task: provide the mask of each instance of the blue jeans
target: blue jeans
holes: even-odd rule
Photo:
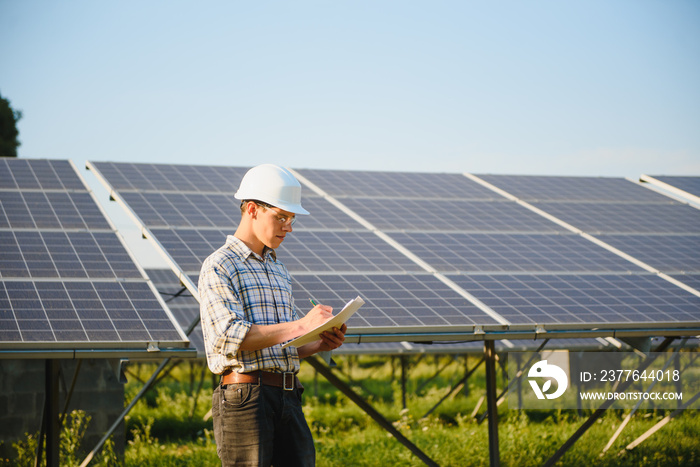
[[[215,389],[212,400],[212,410],[214,434],[217,447],[217,452],[223,466],[315,466],[315,449],[312,436],[301,407],[301,395],[304,389],[297,389],[286,391],[278,387],[246,383],[220,386]]]

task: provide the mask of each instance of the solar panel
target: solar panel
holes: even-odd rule
[[[153,342],[174,343],[183,341],[182,335],[165,313],[161,305],[153,296],[153,292],[145,282],[79,282],[57,281],[2,281],[0,285],[0,300],[5,311],[0,320],[0,340],[5,348],[15,348],[12,344],[22,344],[16,348],[30,347],[35,348],[63,348],[67,345],[86,348],[104,348]]]
[[[383,342],[347,343],[334,353],[341,355],[356,355],[361,354],[384,355],[392,355],[422,353],[450,353],[461,354],[470,353],[479,354],[483,352],[483,343],[479,341],[473,341],[446,343],[436,341],[435,343],[405,342]],[[188,327],[199,315],[199,302],[187,291],[183,291],[183,287],[170,269],[148,269],[146,272],[158,291],[162,294],[171,310],[183,329]],[[595,349],[613,348],[612,344],[602,339],[556,339],[547,344],[546,349],[590,350]],[[533,350],[540,346],[541,341],[516,341],[507,342],[497,341],[496,346],[498,351]],[[192,347],[198,349],[198,356],[203,357],[203,339],[199,323],[189,336]],[[298,310],[303,314],[305,300],[301,297]]]
[[[153,291],[144,281],[139,283],[43,281],[1,281],[0,286],[0,301],[5,311],[0,318],[0,340],[3,348],[58,349],[70,347],[99,349],[143,346],[144,343],[159,343],[163,345],[175,345],[184,341],[180,331],[163,310],[162,305],[153,298]]]
[[[95,351],[113,349],[130,349],[129,354],[150,354],[147,347],[161,346],[163,350],[173,350],[185,356],[186,338],[118,237],[69,161],[29,160],[0,160],[2,183],[0,191],[0,348],[16,356],[18,352],[78,350]]]
[[[601,233],[608,234],[620,233],[631,234],[645,233],[668,234],[697,234],[700,230],[700,211],[682,203],[664,204],[606,203],[602,204],[594,203],[534,203],[535,206],[583,231],[593,234]]]
[[[183,165],[136,163],[132,164],[103,162],[93,162],[92,165],[100,171],[110,182],[113,188],[121,192],[136,191],[172,192],[235,193],[242,178],[248,168],[236,167],[224,167],[189,165]]]
[[[432,275],[428,274],[404,275],[338,275],[294,274],[293,278],[293,294],[298,313],[302,316],[312,307],[308,305],[310,298],[339,310],[350,299],[358,295],[362,296],[367,303],[351,317],[347,324],[353,330],[353,334],[378,334],[396,331],[398,327],[408,333],[424,333],[444,331],[471,332],[474,325],[482,324],[498,326],[499,323]]]
[[[0,249],[3,253],[0,259],[0,278],[21,277],[50,278],[110,278],[114,279],[125,278],[142,278],[141,274],[127,252],[121,245],[115,234],[111,232],[51,231],[0,231]]]
[[[481,272],[539,273],[544,272],[617,272],[642,271],[638,266],[574,234],[549,235],[545,234],[470,234],[453,232],[407,233],[398,232],[390,234],[393,238],[438,271],[447,273],[462,272],[468,273]]]
[[[422,271],[421,267],[393,248],[387,248],[386,244],[375,235],[369,232],[339,231],[300,231],[293,232],[277,250],[277,255],[290,272],[337,272],[341,273],[364,272],[399,272]],[[204,259],[224,244],[231,231],[216,229],[151,229],[152,233],[184,272],[189,275],[198,274]]]
[[[396,172],[348,171],[300,169],[296,172],[311,181],[327,193],[338,198],[351,197],[376,198],[411,198],[427,200],[434,199],[492,200],[501,198],[489,190],[459,174],[452,174]]]
[[[126,203],[142,221],[146,225],[153,228],[164,227],[210,228],[215,227],[227,228],[234,232],[240,220],[240,201],[235,199],[232,194],[168,193],[140,192],[126,192],[121,195]],[[360,228],[358,223],[322,198],[310,196],[303,199],[305,208],[311,212],[312,216],[300,216],[294,228],[315,228],[356,229]]]
[[[125,201],[133,210],[147,225],[157,227],[236,227],[240,218],[240,202],[234,199],[232,195],[218,194],[203,194],[195,193],[181,194],[177,193],[127,192],[122,195]]]
[[[277,256],[283,262],[290,272],[340,273],[411,272],[423,272],[423,269],[414,262],[393,248],[387,248],[386,243],[370,232],[337,232],[315,231],[298,231],[289,236],[278,249]]]
[[[397,341],[408,337],[415,341],[473,340],[490,331],[511,338],[548,329],[571,332],[566,335],[604,335],[622,331],[636,335],[650,335],[653,325],[672,326],[682,332],[697,325],[697,295],[657,276],[588,239],[461,174],[415,174],[382,172],[303,170],[297,171],[305,188],[304,205],[313,215],[301,217],[277,253],[293,275],[295,300],[301,315],[307,311],[309,297],[338,308],[358,294],[368,302],[350,321],[351,341]],[[138,191],[132,187],[116,194],[136,213],[145,227],[172,259],[176,270],[187,277],[191,290],[196,291],[196,279],[201,261],[235,231],[233,223],[239,212],[222,221],[212,221],[211,210],[201,207],[212,193],[200,192],[197,203],[191,192],[175,192],[165,185],[158,191],[152,186]],[[633,183],[618,179],[601,183],[607,188],[589,199],[543,203],[554,206],[643,206],[654,216],[653,207],[675,209],[683,206]],[[612,305],[605,300],[626,300],[635,294],[646,299],[650,295],[647,305]],[[565,288],[552,302],[538,296],[528,301],[529,294]],[[495,287],[502,296],[489,294],[496,282],[510,277],[512,292]],[[137,164],[122,169],[115,165],[123,173],[144,168]],[[536,292],[520,290],[520,283],[532,284]],[[110,181],[98,172],[98,176],[111,189]],[[658,295],[665,299],[660,304],[651,299]],[[137,206],[140,201],[152,211]],[[621,193],[627,201],[617,202]],[[675,223],[678,214],[667,219]],[[601,224],[615,220],[612,215]],[[183,173],[179,166],[171,171]],[[586,215],[583,221],[593,223]]]
[[[647,274],[617,275],[613,274],[599,275],[507,275],[465,275],[448,277],[479,299],[514,325],[525,324],[539,324],[556,328],[588,326],[605,326],[612,329],[633,327],[640,328],[664,325],[673,326],[700,322],[700,297],[693,295],[655,275]]]
[[[503,199],[499,201],[480,201],[444,200],[437,202],[413,199],[388,199],[346,198],[342,203],[379,229],[387,232],[404,230],[411,231],[507,232],[527,232],[552,233],[565,232],[565,229],[525,209],[513,202]]]
[[[700,273],[700,235],[601,235],[597,237],[609,244],[665,273],[686,273],[695,272]]]
[[[194,275],[199,274],[203,260],[213,252],[225,243],[227,236],[233,231],[217,229],[175,229],[155,228],[151,230],[152,234],[174,260],[181,270],[188,275]]]
[[[21,190],[85,190],[84,185],[69,162],[64,160],[31,160],[4,158],[0,158],[0,189]]]
[[[477,177],[500,188],[505,190],[518,198],[528,202],[543,201],[609,202],[623,203],[627,202],[642,203],[668,203],[669,199],[665,197],[627,180],[621,178],[605,177],[579,177],[503,175],[477,175]]]
[[[0,191],[0,229],[62,229],[107,230],[111,228],[92,198],[87,192],[46,192],[22,190],[16,191]]]

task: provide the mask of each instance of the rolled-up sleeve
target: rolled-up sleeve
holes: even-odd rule
[[[200,299],[200,314],[206,352],[210,370],[214,373],[219,374],[227,367],[232,365],[243,341],[252,326],[251,322],[245,320],[245,316],[238,291],[236,291],[227,271],[207,259],[204,263],[200,273],[198,288]]]

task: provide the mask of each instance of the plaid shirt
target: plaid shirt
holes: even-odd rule
[[[280,344],[256,351],[242,351],[239,347],[253,324],[266,325],[292,321],[298,319],[293,304],[290,276],[285,266],[277,260],[274,250],[266,248],[262,257],[251,251],[241,240],[232,235],[227,237],[227,242],[204,261],[199,278],[198,289],[200,297],[200,314],[208,366],[213,373],[220,374],[228,368],[234,371],[244,373],[259,370],[296,373],[299,369],[299,360],[296,348],[292,347],[282,349]]]

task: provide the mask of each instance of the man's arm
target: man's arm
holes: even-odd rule
[[[304,334],[316,328],[332,318],[332,308],[324,305],[316,305],[302,318],[298,320],[288,322],[269,325],[262,325],[252,324],[248,332],[240,345],[240,350],[251,351],[259,350],[265,348],[291,340]],[[333,337],[330,341],[331,345],[339,338]]]

